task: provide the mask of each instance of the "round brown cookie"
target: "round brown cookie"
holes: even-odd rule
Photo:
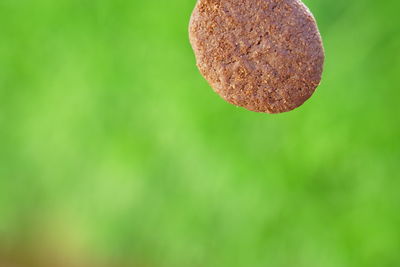
[[[303,104],[313,93],[320,82],[323,68],[324,52],[320,35],[314,18],[306,6],[300,0],[198,0],[191,18],[189,30],[190,40],[196,56],[198,68],[216,92],[229,102],[255,112],[279,113],[289,111]]]

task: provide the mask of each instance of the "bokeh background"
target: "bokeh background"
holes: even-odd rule
[[[327,56],[322,83],[312,99],[295,111],[279,115],[256,114],[226,103],[213,92],[198,72],[187,34],[188,22],[195,0],[34,0],[0,0],[0,267],[7,267],[120,267],[248,267],[389,267],[400,266],[400,51],[399,1],[352,0],[306,0],[307,4],[316,16],[324,41]]]

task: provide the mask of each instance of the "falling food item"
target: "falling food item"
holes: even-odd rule
[[[189,32],[190,41],[195,54],[199,70],[215,91],[228,102],[255,112],[280,113],[289,111],[298,107],[311,97],[320,82],[323,69],[324,57],[324,51],[320,34],[313,16],[307,7],[299,0],[198,0],[190,21]]]

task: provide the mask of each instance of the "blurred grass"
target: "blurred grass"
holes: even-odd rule
[[[316,16],[323,37],[327,56],[323,81],[313,98],[297,111],[274,116],[252,113],[225,103],[209,87],[197,71],[187,35],[187,24],[195,1],[51,0],[0,0],[0,189],[0,254],[54,254],[75,259],[90,257],[109,266],[125,261],[130,266],[274,266],[333,266],[400,266],[399,162],[400,156],[399,96],[400,38],[397,1],[376,2],[371,0],[305,1]]]

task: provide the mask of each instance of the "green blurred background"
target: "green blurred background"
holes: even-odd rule
[[[302,107],[292,112],[279,115],[257,114],[227,104],[215,94],[198,72],[187,34],[188,22],[195,0],[34,0],[0,0],[0,267],[48,266],[217,267],[337,267],[400,266],[400,87],[400,25],[398,1],[348,0],[311,0],[305,1],[317,18],[326,49],[326,61],[322,84],[312,98]]]

